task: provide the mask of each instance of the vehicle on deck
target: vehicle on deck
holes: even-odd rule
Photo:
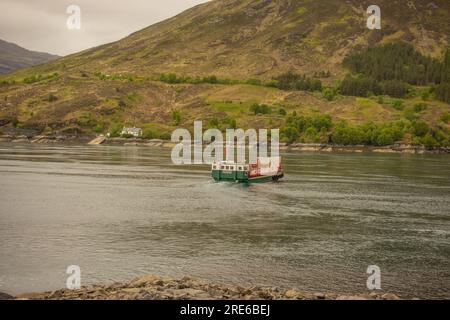
[[[212,164],[212,177],[216,182],[225,181],[247,183],[252,183],[272,181],[277,181],[284,177],[284,169],[281,163],[281,157],[258,157],[256,164],[239,163],[227,161],[221,161]]]

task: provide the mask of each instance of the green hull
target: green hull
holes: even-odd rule
[[[243,172],[239,172],[235,171],[231,172],[226,172],[218,170],[213,170],[212,175],[213,179],[217,182],[223,181],[243,183],[260,183],[272,181],[277,181],[285,176],[281,173],[273,176],[262,176],[250,178]]]

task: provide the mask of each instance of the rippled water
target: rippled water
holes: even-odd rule
[[[286,177],[282,182],[246,186],[237,184],[215,183],[210,179],[208,166],[180,167],[171,165],[169,149],[134,147],[39,146],[6,144],[0,146],[0,291],[15,293],[53,289],[65,286],[67,265],[80,265],[82,272],[82,283],[123,280],[146,274],[156,274],[174,277],[189,275],[224,283],[293,287],[308,291],[329,291],[343,293],[366,292],[367,266],[378,265],[381,269],[383,290],[408,296],[450,298],[450,157],[445,155],[413,155],[294,153],[284,154]]]

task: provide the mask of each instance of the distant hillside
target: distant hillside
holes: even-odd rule
[[[402,40],[410,42],[419,52],[438,57],[450,42],[450,26],[449,22],[450,0],[423,0],[405,1],[380,0],[376,2],[382,9],[382,30],[368,30],[366,26],[367,8],[373,2],[366,0],[215,0],[190,9],[174,17],[139,31],[121,40],[66,57],[53,64],[37,69],[43,72],[100,71],[106,74],[125,72],[146,75],[172,72],[187,75],[215,75],[225,77],[245,79],[251,77],[269,78],[288,71],[311,74],[317,71],[328,70],[334,75],[342,73],[341,62],[349,52],[357,51],[373,45]]]
[[[0,41],[0,74],[5,74],[15,70],[21,68],[32,66],[38,64],[44,63],[58,58],[58,56],[49,54],[47,53],[31,51],[23,48],[15,44],[1,40]]]
[[[382,12],[382,30],[368,30],[366,9],[373,1],[348,0],[214,0],[190,9],[174,17],[139,31],[119,41],[97,47],[44,64],[18,70],[0,78],[0,126],[9,127],[35,128],[44,132],[118,133],[123,125],[135,125],[143,127],[146,136],[167,138],[175,127],[191,127],[194,120],[203,120],[205,124],[223,129],[237,126],[243,128],[282,128],[285,140],[293,141],[385,144],[398,141],[431,145],[450,145],[450,88],[446,70],[450,70],[450,55],[445,53],[450,43],[450,0],[377,0]]]

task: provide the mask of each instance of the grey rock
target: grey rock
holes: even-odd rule
[[[326,295],[322,293],[315,293],[314,295],[317,299],[322,300],[326,299]]]
[[[15,297],[10,295],[6,293],[0,292],[0,300],[10,300],[15,299]]]
[[[291,289],[289,290],[287,290],[284,294],[284,296],[288,299],[295,299],[299,296],[300,292],[296,291],[298,290]]]
[[[400,300],[400,298],[394,294],[390,293],[386,293],[382,295],[381,298],[385,300]]]
[[[232,299],[233,300],[278,300],[282,299],[303,300],[321,300],[326,299],[335,300],[371,300],[375,299],[396,300],[400,298],[395,295],[388,293],[373,292],[364,294],[346,295],[339,295],[335,293],[307,293],[299,291],[295,289],[287,289],[275,287],[252,287],[234,286],[205,282],[195,278],[187,277],[180,279],[173,279],[163,278],[153,275],[140,277],[128,282],[85,286],[78,290],[60,290],[42,293],[19,295],[16,299],[50,299],[73,300],[82,299],[105,300],[222,300]]]

